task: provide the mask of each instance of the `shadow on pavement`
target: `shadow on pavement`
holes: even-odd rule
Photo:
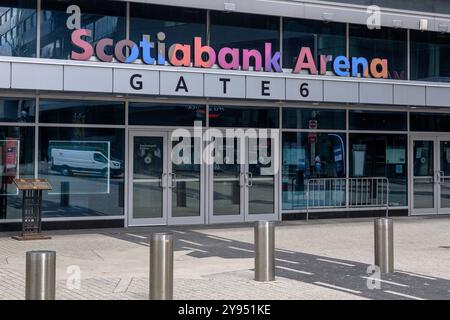
[[[371,299],[450,299],[450,280],[404,271],[397,270],[392,274],[383,274],[378,277],[380,289],[374,289],[376,276],[369,269],[370,265],[354,261],[345,260],[281,249],[276,249],[276,276],[312,284],[344,292]],[[128,228],[124,233],[107,234],[108,236],[142,245],[148,245],[150,234],[156,232],[172,232],[174,236],[174,251],[192,251],[187,254],[196,258],[217,257],[228,259],[254,258],[254,244],[210,235],[186,228],[158,227],[160,228]]]

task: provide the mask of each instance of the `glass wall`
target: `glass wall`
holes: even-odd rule
[[[36,1],[32,0],[2,0],[0,3],[0,56],[7,56],[30,57],[36,57],[36,41],[37,35],[36,20]]]
[[[22,197],[18,190],[13,183],[13,178],[19,177],[24,178],[34,178],[34,127],[24,126],[0,126],[0,143],[1,163],[0,168],[1,172],[0,199],[0,219],[20,219],[21,215]]]
[[[346,110],[325,109],[283,108],[283,127],[293,129],[333,129],[346,130]]]
[[[312,178],[341,178],[346,176],[345,169],[345,134],[341,133],[283,132],[282,135],[282,209],[287,210],[306,209],[306,180]],[[345,194],[341,194],[345,198]]]
[[[72,31],[67,28],[66,22],[70,15],[65,12],[69,5],[78,5],[81,10],[81,28],[92,30],[92,38],[85,38],[93,44],[97,43],[101,38],[111,38],[115,41],[125,39],[126,21],[126,3],[115,1],[113,5],[111,1],[103,0],[73,0],[69,2],[64,1],[42,0],[41,11],[41,34],[40,38],[41,44],[40,53],[42,58],[66,59],[70,59],[71,52],[75,49],[71,42],[71,35]],[[112,52],[112,48],[108,48],[110,55]]]
[[[125,124],[125,104],[122,102],[90,101],[70,100],[47,100],[41,99],[39,106],[39,121],[43,123],[62,123],[85,124],[116,124],[121,125]]]
[[[16,122],[20,123],[35,122],[35,99],[0,99],[0,122]]]
[[[231,106],[209,105],[209,126],[214,127],[228,127],[265,128],[279,128],[279,109],[277,108],[253,107]]]
[[[364,57],[368,59],[378,58],[387,59],[388,61],[389,78],[394,79],[407,79],[407,31],[404,29],[395,29],[383,27],[384,28],[369,30],[366,26],[356,25],[350,25],[350,39],[349,37],[350,53],[350,57]]]
[[[234,12],[232,13],[212,11],[210,15],[210,44],[215,50],[225,47],[244,49],[258,49],[262,55],[264,52],[264,43],[268,42],[272,44],[272,51],[279,51],[279,17],[247,14]]]
[[[73,217],[123,215],[124,211],[124,154],[125,150],[124,129],[69,127],[40,127],[39,132],[39,177],[48,179],[53,188],[50,192],[43,194],[43,217]]]
[[[206,107],[203,105],[185,105],[163,104],[146,103],[130,102],[128,107],[129,113],[129,125],[147,125],[170,126],[194,126],[194,122],[199,121],[205,126],[206,120]]]
[[[173,43],[192,44],[194,37],[202,37],[205,45],[207,44],[206,33],[206,10],[190,8],[170,7],[155,5],[130,3],[130,39],[137,43],[141,40],[143,35],[149,36],[151,40],[156,40],[157,33],[164,32],[166,36],[164,40],[167,50]]]
[[[410,113],[410,131],[436,132],[450,132],[450,114],[440,113],[420,113]]]
[[[334,57],[342,55],[346,56],[346,25],[342,23],[325,23],[321,21],[311,20],[305,20],[289,18],[283,18],[283,68],[294,68],[298,54],[301,47],[310,47],[316,61],[319,61],[319,54],[330,55]],[[329,65],[327,70],[331,70],[331,65]]]
[[[411,67],[410,74],[411,80],[433,81],[450,82],[450,35],[445,33],[429,32],[424,32],[415,30],[411,30],[410,33]]]
[[[350,177],[387,177],[389,180],[389,202],[391,206],[407,206],[407,135],[384,134],[380,133],[375,134],[357,133],[351,133],[349,136],[349,146],[350,158],[349,165]]]
[[[403,10],[410,10],[422,12],[430,12],[442,14],[450,14],[450,4],[448,0],[388,0],[331,0],[332,2],[345,3],[368,6],[372,5],[376,5],[382,7],[398,9]]]
[[[373,111],[351,110],[349,112],[349,126],[350,130],[370,130],[393,131],[407,131],[407,113],[403,112],[393,112]]]

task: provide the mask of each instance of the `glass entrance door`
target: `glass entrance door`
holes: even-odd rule
[[[413,165],[412,174],[412,214],[429,214],[450,213],[450,137],[442,136],[428,136],[424,137],[412,137],[412,161]]]
[[[128,198],[129,204],[128,225],[162,225],[197,224],[204,223],[203,205],[204,184],[202,183],[203,171],[199,158],[200,150],[196,150],[193,138],[183,137],[183,148],[176,147],[180,142],[178,138],[172,141],[171,132],[137,131],[130,131],[129,140],[129,187]]]
[[[438,213],[446,214],[450,213],[450,137],[439,137],[439,170],[437,174],[437,180],[439,188],[439,202]]]
[[[206,153],[212,157],[208,167],[209,175],[209,223],[254,221],[259,220],[278,220],[278,181],[277,168],[272,160],[279,156],[271,139],[264,139],[261,143],[258,139],[240,138],[236,137],[232,138],[216,137],[210,140],[210,147],[206,147]]]
[[[168,179],[167,140],[167,134],[160,132],[130,132],[129,149],[129,207],[128,225],[132,226],[137,225],[155,225],[167,223]]]

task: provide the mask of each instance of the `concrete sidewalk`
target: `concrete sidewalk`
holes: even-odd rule
[[[57,250],[57,299],[148,299],[149,234],[164,230],[173,232],[175,237],[175,274],[174,287],[176,299],[450,299],[450,218],[395,218],[395,274],[381,277],[381,289],[369,289],[367,268],[373,263],[373,219],[322,220],[306,222],[284,222],[277,225],[276,234],[277,281],[267,283],[253,282],[253,229],[251,224],[208,226],[152,227],[45,232],[53,236],[51,240],[21,242],[11,239],[9,233],[0,233],[0,299],[24,299],[24,287],[25,251],[43,249]],[[81,273],[80,289],[77,288],[76,276],[78,269]]]

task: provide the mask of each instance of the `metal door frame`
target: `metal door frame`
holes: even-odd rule
[[[203,163],[201,154],[199,155],[200,163],[200,172],[199,183],[200,187],[199,192],[199,216],[173,217],[172,214],[172,193],[174,189],[171,186],[172,182],[170,178],[168,181],[167,212],[168,212],[167,219],[167,225],[178,225],[201,224],[205,224],[205,196],[206,192],[205,179],[205,170],[206,172],[205,164]],[[168,135],[167,144],[168,156],[167,160],[168,172],[168,177],[172,177],[172,155],[170,151],[172,150],[172,141],[171,136],[174,129],[167,131],[167,137]],[[200,146],[201,148],[200,153],[204,152],[203,151],[203,140],[200,136]],[[191,137],[195,138],[194,134],[194,129],[183,129],[191,132]]]
[[[129,139],[128,150],[128,191],[128,214],[127,225],[130,226],[167,225],[168,209],[167,203],[168,197],[168,163],[167,158],[168,154],[167,147],[168,134],[164,131],[144,130],[130,130],[128,135]],[[162,197],[162,216],[158,218],[133,218],[133,184],[134,150],[134,137],[159,137],[163,139],[163,171],[161,179]]]
[[[435,133],[433,134],[421,133],[419,134],[411,134],[409,141],[409,154],[410,172],[409,176],[410,184],[410,201],[411,215],[422,215],[445,214],[450,213],[450,208],[442,208],[441,205],[441,171],[441,154],[440,145],[441,141],[450,141],[450,134],[443,134]],[[414,209],[414,141],[433,141],[433,183],[434,203],[433,208],[418,209]]]
[[[207,172],[206,176],[208,188],[207,205],[208,212],[207,219],[207,223],[224,223],[241,222],[263,220],[279,220],[280,213],[279,194],[280,193],[279,172],[281,168],[280,160],[281,146],[278,140],[275,145],[278,149],[275,154],[276,159],[279,163],[277,172],[275,172],[273,176],[274,198],[274,212],[269,214],[249,214],[249,183],[252,179],[248,174],[249,170],[248,155],[249,148],[248,137],[243,137],[239,143],[244,143],[243,149],[245,153],[245,163],[240,165],[239,183],[240,187],[240,206],[239,215],[213,215],[214,195],[214,190],[213,186],[214,178],[214,169],[213,164],[208,164],[206,167]],[[222,129],[213,128],[225,133],[226,128],[220,128]],[[206,140],[210,141],[209,135]]]
[[[438,174],[436,178],[438,180],[437,187],[437,200],[438,204],[437,208],[438,210],[437,214],[450,214],[450,207],[444,208],[441,206],[442,184],[442,179],[450,179],[450,176],[445,176],[441,174],[443,172],[441,166],[441,145],[440,145],[442,141],[446,141],[450,142],[450,135],[446,134],[441,134],[437,136],[436,142],[437,146],[436,151],[438,167],[437,168]]]

